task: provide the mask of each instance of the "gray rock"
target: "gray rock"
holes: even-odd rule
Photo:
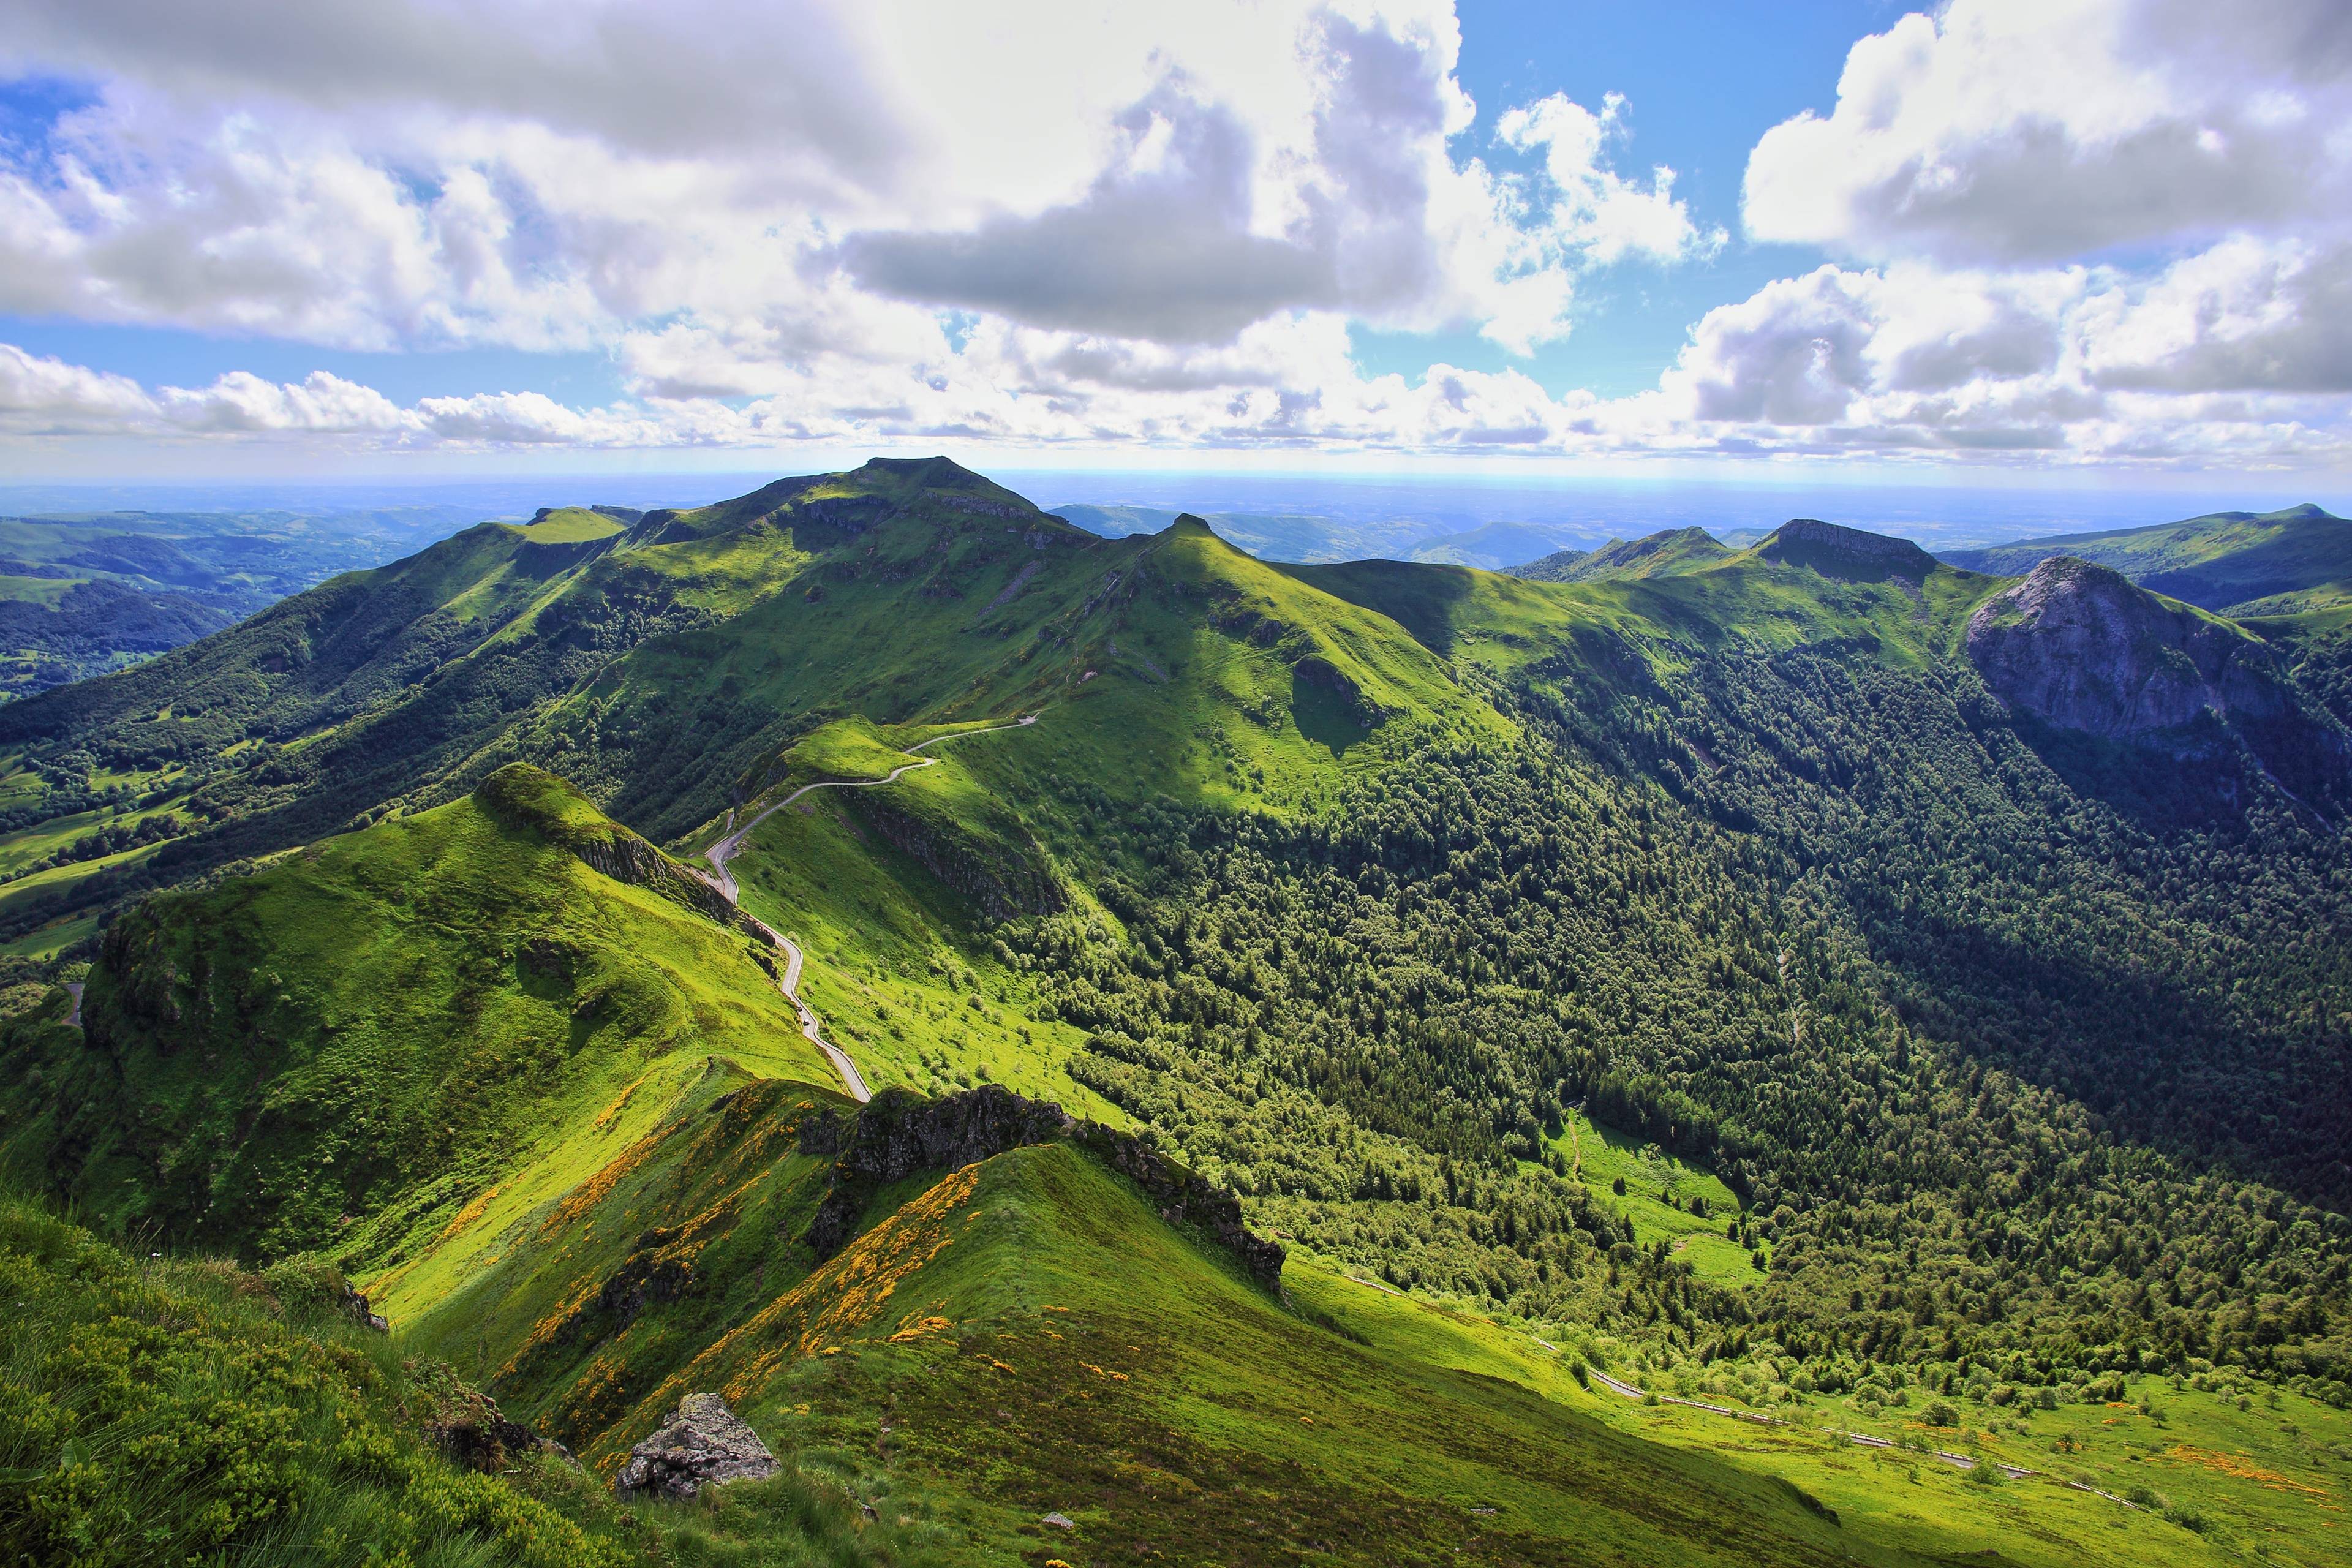
[[[1075,1529],[1075,1522],[1064,1514],[1055,1510],[1043,1517],[1040,1523],[1060,1529],[1066,1530]]]
[[[714,1394],[702,1393],[687,1395],[651,1436],[635,1446],[614,1480],[614,1493],[625,1499],[646,1495],[679,1500],[691,1500],[703,1488],[737,1480],[764,1479],[776,1473],[780,1465],[761,1438]]]

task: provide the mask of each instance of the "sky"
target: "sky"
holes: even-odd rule
[[[0,9],[0,481],[822,470],[874,452],[945,451],[983,470],[1455,476],[1503,479],[2113,487],[2207,494],[2339,490],[2352,466],[2352,12],[2339,0],[1956,0],[1931,11],[1861,0],[1234,0],[938,5],[934,0],[376,0],[366,5],[304,0],[12,0]]]

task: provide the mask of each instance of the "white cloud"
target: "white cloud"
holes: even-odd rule
[[[1775,127],[1749,160],[1744,209],[1750,237],[1817,245],[1838,259],[1708,311],[1653,390],[1625,399],[1550,393],[1517,371],[1365,375],[1352,358],[1350,327],[1474,331],[1519,355],[1566,335],[1596,270],[1671,266],[1717,254],[1727,237],[1695,219],[1667,168],[1635,171],[1625,102],[1545,96],[1480,121],[1454,75],[1461,40],[1450,0],[1035,0],[1010,27],[1000,10],[908,0],[682,0],[661,16],[613,0],[384,0],[365,8],[257,0],[204,12],[134,0],[28,0],[0,11],[0,69],[81,72],[97,95],[38,137],[0,148],[0,311],[156,324],[376,350],[472,345],[612,352],[626,395],[590,409],[517,388],[402,404],[334,375],[159,388],[0,346],[0,434],[20,443],[110,434],[174,443],[314,442],[340,449],[744,447],[934,440],[1543,452],[2009,454],[2008,461],[2344,461],[2352,446],[2352,11],[2318,0],[2224,8],[2174,0],[1958,0],[1853,47],[1833,112]]]
[[[1921,257],[1962,263],[2062,261],[2127,246],[2210,241],[2231,232],[2294,231],[2352,215],[2352,10],[2338,0],[2264,0],[2253,5],[2213,5],[2210,0],[1953,0],[1934,17],[1914,14],[1851,49],[1830,116],[1803,115],[1768,131],[1750,156],[1743,195],[1746,228],[1757,239],[1810,244],[1864,258]]]
[[[1719,227],[1703,232],[1692,222],[1685,205],[1673,198],[1674,171],[1662,165],[1654,169],[1648,187],[1628,181],[1606,165],[1606,143],[1622,136],[1623,97],[1610,93],[1598,115],[1557,92],[1534,104],[1507,111],[1496,125],[1499,139],[1522,151],[1544,148],[1546,172],[1554,190],[1548,230],[1559,242],[1604,265],[1632,257],[1669,263],[1720,248],[1728,237]]]
[[[0,12],[0,69],[89,72],[100,95],[35,142],[0,151],[0,310],[253,333],[372,350],[485,343],[551,351],[688,332],[710,388],[774,377],[772,365],[716,366],[718,343],[805,353],[918,339],[941,307],[1029,325],[1167,342],[1224,342],[1255,321],[1309,310],[1415,331],[1471,327],[1519,353],[1568,332],[1577,275],[1614,260],[1673,261],[1705,247],[1661,170],[1636,185],[1607,166],[1622,125],[1555,97],[1507,120],[1510,146],[1546,153],[1540,173],[1496,176],[1460,142],[1475,112],[1453,75],[1460,39],[1450,0],[1232,0],[1226,4],[1040,0],[1013,26],[998,14],[906,0],[682,0],[660,17],[616,0],[455,6],[429,0],[348,7],[257,0],[198,15],[146,0],[32,1]]]

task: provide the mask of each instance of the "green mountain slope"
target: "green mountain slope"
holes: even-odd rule
[[[1631,541],[1613,539],[1591,551],[1562,550],[1507,568],[1509,574],[1534,581],[1583,582],[1612,577],[1643,577],[1688,569],[1723,558],[1731,552],[1704,531],[1696,527],[1658,532]]]
[[[81,1029],[47,1025],[26,1046],[40,1063],[13,1092],[7,1152],[18,1169],[114,1224],[141,1226],[171,1241],[270,1256],[325,1246],[393,1247],[479,1185],[551,1160],[556,1177],[575,1139],[627,1141],[657,1100],[719,1058],[837,1092],[834,1071],[798,1035],[764,948],[712,892],[549,775],[514,766],[453,805],[330,841],[255,875],[146,903],[113,925],[81,1001]]]
[[[2153,527],[2051,537],[1945,554],[1948,562],[1972,571],[2021,576],[2049,555],[2064,554],[2114,569],[2140,585],[2207,609],[2231,614],[2278,615],[2342,601],[2352,584],[2352,524],[2310,503],[2269,513],[2224,512]]]
[[[1395,561],[1273,567],[1193,520],[1123,540],[1091,540],[950,465],[876,465],[690,513],[654,513],[535,577],[512,529],[451,551],[436,606],[481,604],[496,626],[379,705],[143,805],[202,825],[162,848],[132,845],[79,905],[93,919],[134,875],[159,879],[356,801],[423,756],[390,820],[117,916],[86,995],[93,1051],[62,1024],[65,999],[18,998],[4,1092],[46,1117],[10,1145],[105,1219],[158,1218],[254,1254],[328,1248],[402,1333],[611,1466],[676,1395],[705,1382],[793,1451],[844,1459],[879,1517],[887,1488],[926,1492],[960,1539],[1118,1561],[1160,1539],[1236,1559],[1377,1560],[1333,1534],[1339,1497],[1381,1499],[1377,1540],[1433,1559],[2216,1561],[2259,1538],[2287,1560],[2320,1560],[2336,1405],[2352,1399],[2343,735],[2305,656],[2086,566],[2015,580],[1963,573],[1903,542],[1796,521],[1747,549],[1572,584]],[[611,823],[623,821],[687,858],[723,843],[745,911],[800,953],[799,995],[895,1114],[993,1081],[1108,1129],[905,1163],[845,1186],[838,1145],[810,1131],[839,1081],[800,1033],[756,953],[766,949],[705,887]],[[626,956],[647,1001],[573,1054],[575,991],[541,996],[527,936],[556,894],[501,903],[470,857],[426,848],[484,838],[562,896],[600,974]],[[1169,1220],[1118,1149],[1164,1149],[1291,1247],[1286,1305],[1229,1258],[1213,1228]],[[21,790],[102,799],[100,725],[25,742]],[[467,981],[404,1001],[362,992],[408,952]],[[1786,1426],[1638,1403],[1574,1363]],[[1969,1482],[1921,1446],[2045,1474]],[[396,1137],[346,1082],[381,1079],[404,1107]],[[255,670],[253,713],[290,700],[297,669]],[[52,1088],[102,1057],[125,1093]],[[2251,1402],[2293,1401],[2294,1432],[2262,1436]],[[457,615],[387,613],[382,647]],[[518,789],[543,804],[518,827],[483,804]],[[2310,778],[2281,770],[2282,734],[2308,741]],[[446,890],[425,921],[385,889]]]

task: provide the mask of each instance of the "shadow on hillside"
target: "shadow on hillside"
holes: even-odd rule
[[[2213,995],[2201,995],[2171,972],[2161,953],[2092,954],[2063,940],[2042,942],[1968,921],[1884,910],[1863,910],[1875,956],[1906,981],[1898,1009],[1924,1035],[1954,1042],[1964,1054],[2079,1101],[2116,1138],[2147,1145],[2194,1169],[2216,1167],[2270,1182],[2305,1200],[2339,1209],[2352,1194],[2352,1167],[2341,1156],[2352,1143],[2352,1063],[2318,1047],[2299,1051],[2289,1037],[2253,1035]]]
[[[1455,607],[1471,597],[1475,580],[1468,568],[1442,564],[1370,560],[1323,565],[1275,565],[1275,569],[1309,586],[1394,620],[1420,645],[1442,657],[1450,657],[1455,636],[1454,622]]]

